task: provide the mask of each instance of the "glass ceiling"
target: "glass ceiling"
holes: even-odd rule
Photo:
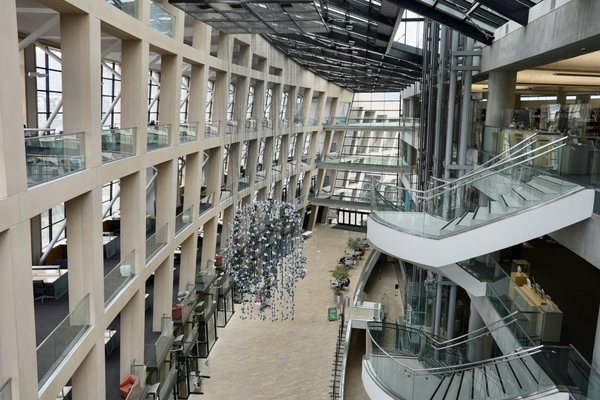
[[[421,78],[422,58],[422,31],[425,17],[456,30],[485,44],[491,44],[495,29],[511,20],[523,25],[527,24],[529,9],[542,0],[302,0],[298,1],[268,0],[169,0],[169,2],[194,17],[225,33],[254,33],[263,34],[267,40],[297,62],[326,79],[356,92],[381,92],[400,91]]]

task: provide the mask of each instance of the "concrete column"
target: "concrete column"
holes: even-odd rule
[[[172,309],[173,293],[173,256],[169,255],[159,266],[155,271],[154,275],[153,302],[153,317],[152,330],[155,332],[161,332],[161,321],[163,316],[171,316]]]
[[[36,52],[35,45],[31,44],[24,49],[24,64],[26,77],[25,82],[25,86],[26,116],[26,126],[29,128],[33,128],[38,127],[37,112],[38,112],[37,101],[37,79],[33,78],[29,78],[28,74],[31,72],[36,72]]]
[[[198,122],[198,127],[199,141],[204,142],[204,136],[205,128],[207,92],[208,78],[208,72],[209,68],[205,65],[193,64],[191,68],[190,87],[189,103],[188,120],[192,122]]]
[[[71,378],[72,388],[72,397],[79,399],[101,400],[106,398],[105,371],[105,346],[103,336],[100,336],[90,351],[74,373]]]
[[[223,155],[223,147],[217,147],[206,151],[209,157],[208,162],[204,166],[204,175],[206,180],[205,183],[207,190],[207,195],[213,195],[213,200],[214,204],[218,204],[220,197],[221,178],[223,165],[222,161]]]
[[[216,73],[215,84],[215,91],[213,101],[213,119],[220,122],[220,136],[223,137],[227,120],[227,108],[229,93],[229,89],[230,77],[229,73],[219,71]]]
[[[193,27],[193,33],[192,46],[196,49],[204,52],[208,55],[210,52],[210,48],[212,31],[212,27],[201,21],[194,18]]]
[[[294,86],[288,86],[288,103],[286,117],[288,119],[290,128],[294,128],[294,118],[296,114],[296,103],[298,95],[298,87]]]
[[[498,71],[489,73],[488,90],[488,99],[487,103],[485,125],[483,143],[483,149],[487,152],[492,152],[496,146],[496,128],[506,127],[511,123],[514,107],[516,83],[516,72],[510,71]]]
[[[222,218],[223,222],[221,234],[221,249],[225,248],[228,244],[227,242],[230,234],[234,216],[235,212],[235,204],[225,208],[222,213]]]
[[[438,274],[437,279],[436,301],[434,311],[434,317],[433,334],[439,337],[440,333],[441,319],[442,310],[443,286],[442,287],[443,276]]]
[[[274,186],[273,195],[273,199],[278,200],[282,200],[282,196],[283,182],[282,180],[279,180],[275,182]]]
[[[168,227],[168,232],[167,237],[169,241],[173,240],[175,235],[175,205],[177,188],[176,187],[176,160],[170,160],[156,166],[158,173],[156,180],[156,230],[162,229],[167,223]]]
[[[62,79],[63,101],[63,118],[64,132],[69,133],[85,132],[85,162],[87,168],[101,165],[101,154],[98,150],[101,146],[101,102],[101,32],[99,19],[86,14],[62,14],[60,18],[62,65],[62,76],[66,79]]]
[[[136,274],[140,274],[145,267],[146,209],[139,204],[145,204],[146,198],[146,169],[143,169],[138,172],[121,178],[120,185],[120,212],[121,216],[120,229],[121,259],[124,259],[130,252],[135,250],[135,261],[134,270]]]
[[[26,221],[14,226],[0,234],[0,257],[3,261],[0,265],[0,293],[2,293],[2,305],[0,309],[0,351],[0,381],[4,382],[10,378],[12,379],[12,396],[16,399],[37,399],[38,392],[37,387],[38,379],[36,365],[36,341],[33,297],[31,290],[32,275],[31,270],[31,255],[29,246],[24,246],[29,240],[30,233],[29,222]],[[13,9],[6,12],[14,17],[14,2],[9,2]],[[6,19],[6,15],[2,13],[0,20]],[[7,66],[0,62],[0,70]],[[16,49],[16,36],[12,38]],[[0,42],[6,39],[0,36]],[[5,96],[0,96],[1,102]],[[5,29],[0,25],[0,30]],[[3,118],[2,123],[7,123]]]
[[[270,116],[271,114],[271,120],[273,121],[273,125],[275,132],[281,132],[280,123],[280,112],[282,103],[281,100],[282,100],[283,88],[282,84],[273,84],[272,88],[271,111]]]
[[[456,303],[457,291],[457,286],[454,284],[450,286],[450,290],[448,308],[447,334],[447,338],[450,339],[454,338],[455,322]]]
[[[231,63],[231,59],[233,55],[233,38],[229,35],[219,31],[218,47],[217,52],[217,57],[223,60],[229,64]]]
[[[462,167],[466,165],[466,159],[468,140],[470,134],[471,122],[470,116],[471,104],[472,71],[463,71],[462,78],[463,88],[463,92],[461,108],[460,127],[460,132],[458,148],[458,165]],[[474,39],[470,38],[466,38],[465,51],[473,51],[474,47]],[[473,65],[473,57],[467,57],[464,63],[467,68]],[[465,174],[465,169],[459,169],[458,173],[460,177]]]
[[[143,364],[144,356],[144,340],[140,339],[144,338],[145,316],[145,290],[139,289],[121,311],[120,316],[120,379],[122,379],[130,373],[130,367],[134,364],[138,365]],[[141,282],[144,287],[146,282]]]
[[[320,92],[318,96],[317,110],[316,117],[317,121],[317,125],[318,125],[322,124],[323,120],[324,112],[327,101],[327,96],[326,92]]]
[[[233,185],[232,192],[237,193],[238,189],[238,185],[240,177],[241,151],[242,142],[238,142],[234,143],[231,143],[229,152],[228,165],[228,172],[227,185]],[[243,119],[240,123],[244,123]]]
[[[169,55],[161,56],[161,81],[160,92],[159,115],[160,125],[167,124],[171,125],[170,145],[179,143],[180,110],[182,70],[182,57],[179,55]]]
[[[201,177],[201,170],[203,153],[190,153],[186,156],[184,201],[183,210],[192,209],[191,220],[194,224],[198,217],[199,208]],[[187,283],[192,283],[195,281],[196,269],[197,247],[197,233],[193,232],[182,244],[180,263],[179,284],[179,288],[185,288]]]
[[[104,308],[104,265],[102,243],[102,205],[101,188],[96,188],[88,192],[65,202],[65,206],[67,225],[67,246],[69,269],[68,279],[69,285],[69,311],[73,310],[86,295],[90,293],[90,321],[95,324],[97,318],[102,315]]]
[[[267,175],[267,178],[270,178],[272,174],[273,156],[274,140],[272,136],[265,138],[265,147],[263,153],[263,171],[266,171]]]
[[[147,42],[136,40],[122,40],[121,45],[122,58],[121,67],[121,124],[122,128],[137,127],[136,152],[140,154],[146,151],[147,120],[148,75],[149,53],[149,46]]]
[[[254,140],[250,140],[248,144],[247,155],[246,176],[250,177],[250,185],[254,185],[255,181],[257,167],[258,153],[259,144],[258,146],[258,140]]]
[[[471,342],[468,346],[468,357],[470,361],[477,361],[483,359],[483,339],[478,339]],[[468,328],[468,332],[473,332],[478,330],[484,327],[484,322],[479,314],[475,306],[471,302],[470,311],[469,321]]]
[[[205,270],[207,265],[208,260],[214,260],[216,252],[217,226],[217,217],[212,218],[204,224],[203,229],[202,258],[201,256],[201,270]]]

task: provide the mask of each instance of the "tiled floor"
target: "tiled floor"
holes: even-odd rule
[[[314,230],[311,238],[306,241],[305,249],[308,260],[308,270],[305,279],[298,284],[296,292],[296,312],[294,321],[277,322],[250,320],[241,320],[238,312],[231,320],[226,328],[219,330],[219,338],[209,357],[210,372],[211,378],[204,381],[204,396],[191,396],[199,400],[249,399],[329,399],[329,388],[338,324],[327,320],[327,308],[334,305],[333,292],[329,285],[330,277],[329,271],[343,254],[348,237],[363,236],[364,234],[331,229],[321,224]],[[363,265],[363,259],[351,273],[351,285],[346,295],[352,295]]]

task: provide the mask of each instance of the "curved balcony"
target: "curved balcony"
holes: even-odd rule
[[[378,248],[397,257],[416,263],[438,267],[496,251],[566,227],[590,217],[593,209],[594,191],[556,177],[553,173],[561,157],[561,148],[565,146],[565,137],[537,147],[533,138],[520,143],[519,147],[510,157],[493,159],[488,165],[483,164],[462,178],[425,191],[420,191],[379,183],[373,183],[373,212],[369,218],[368,238]]]

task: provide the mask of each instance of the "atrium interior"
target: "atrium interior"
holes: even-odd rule
[[[519,399],[600,400],[600,31],[600,2],[592,0],[175,0],[4,0],[0,21],[0,289],[0,400],[200,399],[495,400]]]

